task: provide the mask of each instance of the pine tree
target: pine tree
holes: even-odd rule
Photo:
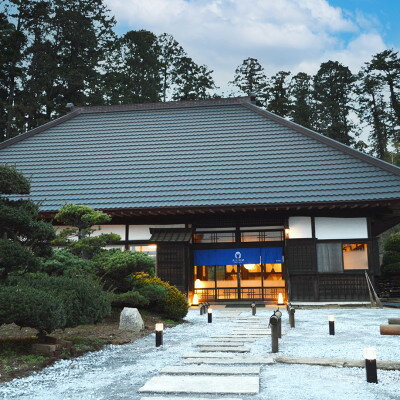
[[[173,73],[173,79],[175,84],[172,96],[173,100],[189,100],[206,99],[211,97],[210,91],[216,87],[212,76],[212,72],[204,65],[198,66],[190,57],[181,57],[177,66]]]
[[[314,125],[313,121],[312,88],[312,77],[305,73],[301,72],[292,77],[290,85],[290,92],[292,100],[290,115],[291,119],[296,123],[302,126],[312,129]]]
[[[315,109],[316,113],[315,120],[316,129],[321,133],[331,138],[348,145],[353,144],[354,140],[351,136],[352,124],[349,118],[349,114],[352,107],[352,98],[355,79],[348,67],[343,65],[338,62],[330,61],[322,63],[317,73],[314,77],[314,93]]]
[[[125,104],[130,103],[157,102],[160,98],[162,88],[160,72],[161,65],[159,60],[160,56],[160,48],[157,37],[151,32],[144,30],[138,31],[129,31],[120,39],[117,48],[117,54],[115,63],[112,67],[113,69],[110,74],[110,81],[112,88],[110,89],[111,99],[111,103]]]
[[[400,125],[400,92],[399,94],[400,86],[400,58],[397,51],[392,50],[386,50],[375,55],[369,65],[369,71],[377,73],[377,78],[388,86],[390,95],[390,100],[391,106],[394,112],[395,121],[397,125]]]
[[[171,88],[174,83],[174,76],[176,76],[175,72],[179,65],[179,63],[182,57],[186,56],[186,53],[176,40],[175,40],[172,35],[165,33],[158,37],[158,44],[160,48],[160,56],[159,56],[162,91],[162,101],[166,101],[168,92]]]
[[[384,83],[378,78],[371,73],[370,66],[368,63],[360,72],[358,76],[358,82],[357,91],[359,107],[358,112],[360,120],[368,125],[371,130],[369,137],[370,145],[373,154],[382,159],[386,159],[388,155],[388,144],[394,136],[394,132],[388,105],[385,99],[383,87]]]
[[[288,116],[291,106],[289,91],[290,90],[289,85],[288,78],[291,72],[281,71],[275,75],[271,77],[270,82],[267,89],[267,96],[268,100],[267,109],[272,112],[283,117]]]
[[[238,88],[247,95],[254,94],[260,98],[265,96],[265,90],[267,85],[266,78],[263,68],[256,58],[248,58],[243,60],[242,64],[236,68],[234,78],[230,83]]]

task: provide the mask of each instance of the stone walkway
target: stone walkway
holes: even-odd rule
[[[192,395],[200,395],[199,399],[207,400],[206,395],[215,395],[224,396],[223,399],[230,400],[226,395],[251,395],[258,394],[260,389],[260,365],[273,364],[273,358],[268,355],[271,347],[270,342],[270,330],[268,326],[268,319],[264,309],[263,316],[252,316],[250,310],[237,311],[219,310],[214,311],[213,323],[209,324],[209,336],[193,344],[195,350],[182,355],[180,365],[165,366],[160,373],[147,381],[137,392],[147,395],[140,400],[170,399],[161,394],[179,394],[171,399],[178,400],[188,399],[193,400],[197,398]],[[227,328],[226,335],[213,335],[213,326],[220,331],[221,324],[226,324]],[[255,347],[254,344],[260,340],[264,342],[265,353],[259,355],[259,346]],[[203,316],[206,324],[207,316]],[[241,397],[235,397],[236,400]]]

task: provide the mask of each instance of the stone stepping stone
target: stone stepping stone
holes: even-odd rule
[[[198,350],[201,352],[219,352],[226,353],[224,352],[231,353],[246,353],[250,352],[250,349],[242,346],[242,347],[233,346],[227,347],[223,347],[219,346],[217,347],[210,346],[206,347],[202,347]]]
[[[260,366],[224,366],[202,365],[185,365],[183,366],[169,366],[165,367],[161,370],[161,374],[199,374],[222,375],[256,375],[260,373]]]
[[[237,334],[242,335],[254,335],[252,336],[261,335],[269,335],[271,334],[271,330],[261,329],[259,330],[233,330],[232,333],[233,335]]]
[[[237,341],[230,342],[226,341],[227,342],[220,341],[222,342],[215,341],[211,341],[209,342],[205,342],[196,344],[196,346],[201,347],[217,347],[215,346],[223,347],[242,346],[244,345],[244,341],[241,342]]]
[[[139,389],[139,393],[166,393],[211,394],[255,394],[259,393],[259,376],[242,376],[239,380],[237,376],[215,376],[207,375],[203,376],[183,375],[178,376],[162,375],[151,378],[144,386]]]
[[[234,356],[234,354],[224,353],[212,353],[204,354],[206,353],[196,352],[198,353],[192,352],[194,353],[188,353],[183,355],[182,358],[233,358]]]
[[[191,396],[189,397],[184,397],[180,396],[170,397],[163,396],[159,397],[160,396],[153,397],[149,397],[145,396],[147,397],[141,397],[140,400],[216,400],[215,396],[214,398],[196,397]],[[223,400],[243,400],[240,398],[231,398],[223,397]]]
[[[222,364],[233,365],[240,364],[238,365],[257,364],[265,364],[265,365],[274,363],[274,359],[270,357],[256,356],[250,357],[244,357],[222,358],[201,358],[197,357],[190,358],[186,358],[183,360],[184,364]]]
[[[228,341],[237,342],[254,342],[255,340],[256,339],[242,337],[234,336],[228,336],[214,335],[209,338],[213,339],[217,339],[223,341],[230,342]]]

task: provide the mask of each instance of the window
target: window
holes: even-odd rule
[[[156,259],[157,250],[157,246],[155,245],[133,245],[131,248],[132,251],[142,252],[148,255],[154,259]]]
[[[343,244],[343,264],[344,270],[363,269],[368,269],[368,248],[367,244],[349,244],[345,243],[347,244]]]
[[[345,270],[359,270],[368,269],[368,245],[362,243],[356,244],[352,244],[337,242],[331,242],[327,243],[317,243],[317,254],[318,272],[323,273],[339,273]]]
[[[267,241],[282,241],[283,239],[282,231],[242,231],[241,234],[241,242],[257,242],[262,241],[260,242]]]
[[[231,242],[235,242],[235,232],[199,232],[195,234],[194,235],[194,243],[218,243]]]

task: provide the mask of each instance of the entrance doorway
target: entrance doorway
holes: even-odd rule
[[[280,292],[285,297],[285,283],[282,273],[282,263],[266,264],[262,263],[260,264],[239,264],[196,266],[194,268],[194,293],[197,294],[200,302],[215,300],[247,300],[245,299],[276,301]]]

